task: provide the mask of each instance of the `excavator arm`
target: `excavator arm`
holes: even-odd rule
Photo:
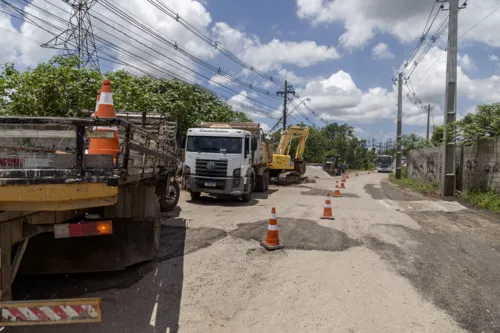
[[[281,135],[280,141],[275,154],[273,156],[273,162],[270,167],[272,172],[278,179],[278,183],[284,185],[300,182],[300,176],[305,173],[305,161],[303,155],[307,139],[309,135],[309,127],[289,126]],[[291,143],[293,138],[298,138],[299,140],[293,161],[290,155]]]

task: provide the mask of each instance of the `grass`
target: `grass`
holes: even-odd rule
[[[473,205],[484,208],[496,213],[500,213],[500,193],[490,190],[491,191],[486,191],[479,189],[462,192],[459,198]],[[394,173],[390,175],[390,181],[394,184],[407,189],[422,193],[422,194],[434,196],[440,196],[440,190],[439,183],[427,183],[415,180],[407,177],[406,167],[402,167],[402,179],[396,179]]]
[[[460,198],[472,204],[480,207],[485,208],[496,213],[500,213],[500,193],[493,191],[482,191],[478,189],[472,191],[468,191],[461,193]]]
[[[406,167],[403,167],[401,171],[402,171],[402,179],[396,179],[395,173],[390,174],[390,181],[394,184],[404,188],[408,189],[427,195],[436,196],[440,196],[440,189],[439,184],[435,182],[429,183],[418,181],[407,177],[407,172]]]
[[[406,189],[414,190],[414,191],[428,195],[439,196],[440,188],[438,183],[426,183],[414,180],[410,178],[406,178],[396,179],[395,174],[391,174],[390,179],[392,183]]]

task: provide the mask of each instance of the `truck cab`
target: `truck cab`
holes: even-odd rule
[[[263,154],[259,130],[255,131],[255,125],[252,131],[239,128],[234,128],[228,124],[214,124],[199,128],[188,129],[187,136],[185,154],[184,172],[186,188],[190,191],[193,200],[199,199],[201,192],[219,195],[229,195],[241,198],[245,201],[249,201],[256,186],[263,190],[267,190],[268,179],[267,166],[267,160]]]

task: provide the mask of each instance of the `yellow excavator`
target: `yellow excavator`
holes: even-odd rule
[[[287,185],[299,183],[301,176],[306,172],[306,164],[303,155],[307,139],[309,135],[309,127],[293,126],[289,126],[281,135],[280,142],[274,155],[273,153],[273,160],[270,166],[270,172],[271,178],[277,178],[277,183],[280,185]],[[289,153],[290,153],[291,143],[294,138],[299,138],[298,145],[293,160]]]

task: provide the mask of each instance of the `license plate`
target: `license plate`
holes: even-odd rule
[[[205,187],[216,187],[216,183],[214,182],[205,182]]]

